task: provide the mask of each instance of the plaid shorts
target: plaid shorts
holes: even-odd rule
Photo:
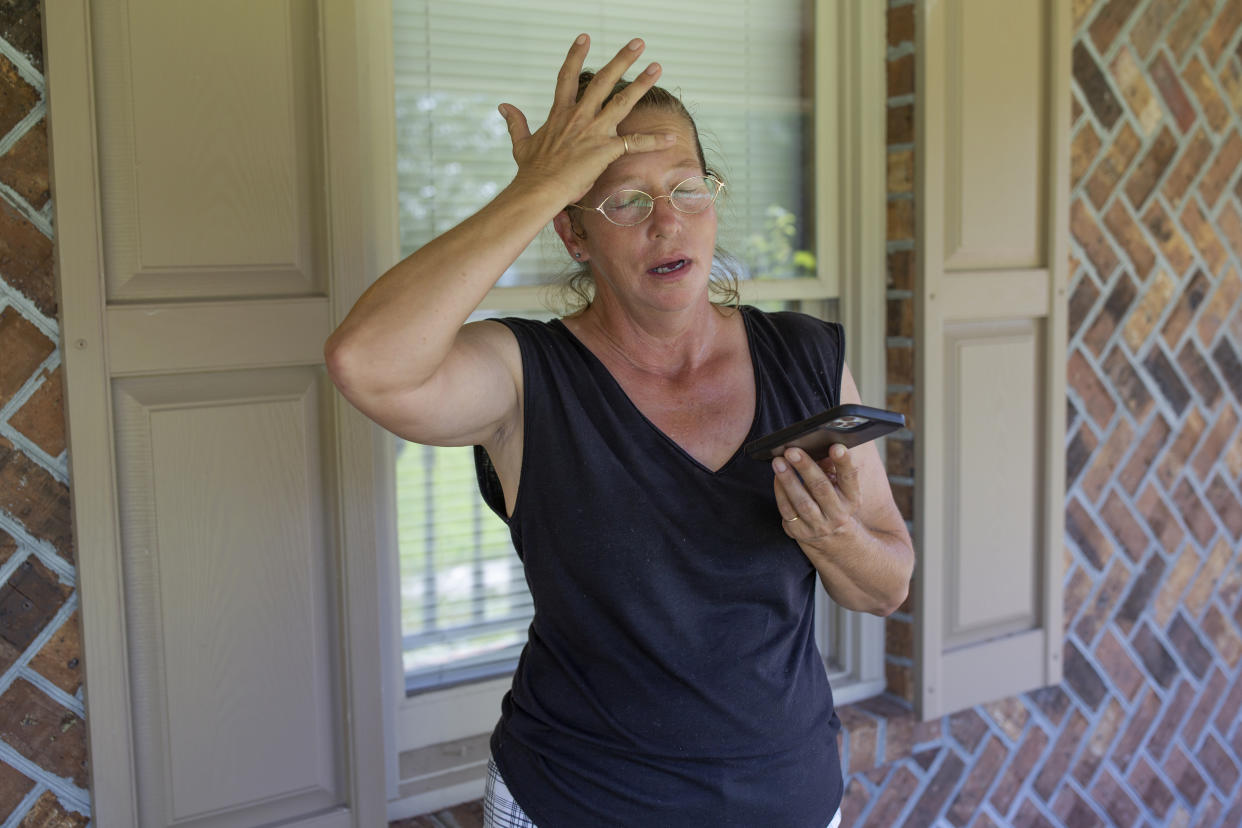
[[[499,772],[494,760],[489,758],[488,769],[483,806],[484,812],[484,828],[535,828],[533,823],[513,799]],[[841,813],[839,809],[826,828],[838,828],[841,821]]]
[[[489,759],[483,806],[484,828],[535,828],[534,824],[514,800],[503,780],[493,759]]]

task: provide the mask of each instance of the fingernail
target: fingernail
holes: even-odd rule
[[[642,45],[642,39],[636,38],[629,42],[628,47],[631,50],[638,50]]]
[[[786,452],[786,457],[792,462],[797,462],[802,458],[801,452],[797,449],[791,449]]]
[[[776,472],[781,473],[785,472],[788,469],[785,463],[782,459],[778,458],[774,460],[773,465]]]
[[[659,64],[653,63],[649,65],[645,71],[645,74],[654,75],[658,73],[660,69]]]
[[[575,42],[578,45],[582,45],[586,43],[588,38],[586,34],[584,33],[578,36]]]
[[[664,139],[666,143],[671,144],[675,142],[677,137],[675,134],[669,133],[664,133]]]

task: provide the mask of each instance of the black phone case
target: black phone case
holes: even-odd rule
[[[818,460],[826,457],[832,444],[843,444],[849,449],[905,426],[905,417],[901,413],[855,404],[845,404],[821,413],[753,441],[745,446],[745,453],[754,460],[771,460],[791,447],[801,448],[812,458]]]

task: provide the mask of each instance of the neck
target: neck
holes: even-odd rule
[[[696,368],[710,359],[727,311],[723,311],[710,303],[705,296],[690,307],[674,310],[638,309],[624,307],[605,291],[598,291],[591,306],[571,319],[577,333],[581,333],[640,370],[662,374],[673,374]]]

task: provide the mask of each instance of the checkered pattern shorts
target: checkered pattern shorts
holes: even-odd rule
[[[483,828],[535,828],[533,823],[513,799],[499,772],[494,760],[489,759],[483,806],[484,816]]]
[[[489,759],[483,806],[484,812],[484,828],[535,828],[533,823],[513,799],[499,772],[494,760]],[[841,820],[841,813],[839,809],[826,828],[839,828]]]

